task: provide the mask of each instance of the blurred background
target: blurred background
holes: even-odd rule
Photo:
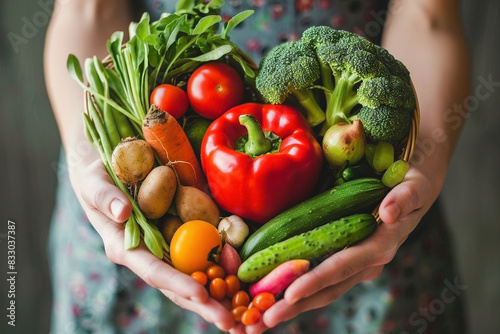
[[[42,60],[44,37],[54,0],[2,0],[0,4],[0,206],[1,219],[0,238],[0,292],[1,298],[0,333],[48,333],[50,319],[51,291],[46,253],[48,229],[54,203],[55,189],[58,177],[67,171],[58,162],[60,144],[59,135],[44,87]],[[458,283],[464,285],[470,333],[500,333],[500,205],[500,149],[498,138],[500,123],[500,45],[498,37],[500,30],[500,2],[496,0],[463,0],[463,15],[466,35],[472,57],[473,80],[470,96],[462,103],[471,109],[450,167],[442,197],[451,228],[456,250],[456,259],[459,268]],[[16,222],[16,328],[7,326],[6,312],[7,304],[7,220]]]

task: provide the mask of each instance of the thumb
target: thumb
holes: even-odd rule
[[[81,195],[85,206],[92,210],[100,212],[112,220],[119,223],[125,222],[129,217],[132,211],[132,206],[126,195],[117,187],[113,183],[110,177],[107,173],[101,160],[97,160],[88,167],[85,172],[81,184]]]
[[[428,202],[427,199],[430,193],[430,185],[428,180],[421,174],[414,170],[410,170],[403,181],[391,190],[383,200],[379,208],[379,215],[382,221],[385,223],[391,224],[396,222],[401,218],[412,212],[421,208]]]

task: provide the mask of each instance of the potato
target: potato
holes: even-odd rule
[[[177,216],[170,216],[165,219],[164,219],[161,232],[167,243],[169,245],[173,236],[177,230],[183,223],[179,217]]]
[[[185,186],[179,185],[175,197],[175,203],[177,212],[180,218],[184,222],[195,220],[202,220],[208,222],[217,227],[220,220],[220,214],[218,206],[211,197],[200,189],[190,186]]]
[[[137,200],[139,206],[145,217],[152,219],[156,219],[165,215],[173,201],[177,186],[177,180],[176,175],[172,168],[168,166],[158,166],[149,173],[142,183],[139,190]]]
[[[118,178],[124,183],[128,185],[136,185],[145,178],[152,169],[154,165],[154,155],[153,150],[149,144],[144,140],[130,137],[122,140],[114,149],[112,155],[112,168]]]

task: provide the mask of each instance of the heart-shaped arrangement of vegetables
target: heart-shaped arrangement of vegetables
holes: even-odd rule
[[[113,34],[108,43],[109,56],[101,61],[95,57],[86,59],[83,71],[76,57],[69,55],[67,69],[86,92],[84,120],[87,137],[99,151],[106,169],[113,181],[133,202],[133,212],[125,226],[125,249],[136,248],[141,239],[152,253],[207,287],[214,299],[231,299],[235,319],[245,324],[254,324],[294,280],[327,257],[368,237],[377,227],[377,206],[390,189],[402,181],[407,171],[418,127],[418,108],[408,69],[384,49],[355,34],[324,26],[310,27],[298,41],[286,42],[269,51],[258,66],[228,38],[231,30],[253,13],[245,10],[222,24],[218,2],[192,4],[151,23],[146,13],[139,22],[130,26],[130,38],[125,43],[123,31]]]

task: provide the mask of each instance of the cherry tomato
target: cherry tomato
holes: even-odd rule
[[[227,287],[226,282],[221,278],[216,278],[212,280],[211,281],[209,287],[210,293],[213,298],[218,300],[222,300],[226,295]]]
[[[208,280],[207,276],[204,272],[200,271],[196,271],[192,273],[191,276],[193,278],[199,283],[204,286],[207,284]]]
[[[237,71],[228,64],[216,62],[210,62],[201,66],[193,72],[188,81],[187,88],[187,93],[190,105],[195,112],[204,117],[213,120],[220,116],[229,109],[241,103],[244,93],[244,86],[243,81]]]
[[[236,275],[230,275],[226,276],[225,280],[227,287],[227,296],[231,298],[240,290],[241,285],[240,281]]]
[[[206,271],[206,274],[209,280],[212,280],[216,278],[223,278],[225,277],[225,273],[223,268],[219,265],[216,264],[209,266]]]
[[[255,307],[254,307],[247,309],[241,316],[241,323],[245,325],[252,325],[258,322],[261,316],[261,312]]]
[[[211,265],[218,260],[222,247],[221,239],[217,228],[207,222],[199,220],[193,220],[184,223],[176,231],[171,241],[170,248],[171,261],[174,267],[178,270],[189,275],[196,271],[205,271]]]
[[[236,292],[233,297],[232,300],[232,307],[235,308],[238,306],[248,306],[248,305],[250,302],[250,298],[247,292],[246,292],[242,290]]]
[[[161,110],[168,113],[177,119],[184,115],[187,110],[189,106],[189,102],[188,97],[185,91],[178,87],[173,85],[167,84],[161,84],[154,89],[151,94],[150,99],[150,103],[153,104]]]
[[[247,310],[247,307],[245,306],[237,306],[231,310],[231,312],[235,321],[240,321],[241,319],[242,314]]]
[[[258,294],[253,298],[252,302],[253,306],[261,311],[264,311],[268,309],[275,303],[275,299],[274,295],[268,292],[263,292]]]

